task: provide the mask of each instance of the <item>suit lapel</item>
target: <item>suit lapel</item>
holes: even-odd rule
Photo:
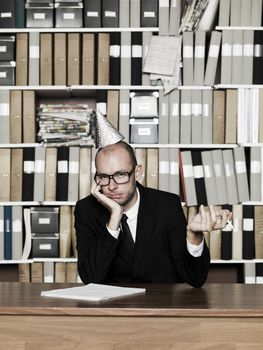
[[[138,183],[138,187],[140,191],[140,202],[137,221],[136,240],[135,244],[134,267],[135,270],[140,267],[141,262],[146,254],[147,250],[154,235],[156,224],[157,217],[156,213],[156,203],[150,197],[145,190],[144,187],[139,184]]]

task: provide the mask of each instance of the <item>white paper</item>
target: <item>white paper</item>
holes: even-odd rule
[[[143,293],[145,293],[145,288],[132,288],[112,286],[108,285],[96,284],[90,283],[90,284],[78,287],[67,288],[63,289],[58,289],[47,291],[41,291],[41,296],[61,298],[70,299],[82,300],[87,301],[93,301],[95,302],[108,300],[114,298]]]

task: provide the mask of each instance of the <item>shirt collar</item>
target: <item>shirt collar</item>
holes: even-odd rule
[[[136,188],[137,194],[137,199],[134,205],[126,212],[125,213],[127,216],[129,220],[133,220],[137,218],[139,208],[140,200],[140,193],[138,189],[139,188]]]

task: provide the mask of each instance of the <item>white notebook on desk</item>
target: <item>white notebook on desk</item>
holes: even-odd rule
[[[108,285],[96,284],[90,283],[90,284],[78,287],[74,287],[68,288],[45,291],[41,291],[41,296],[50,297],[70,299],[82,300],[98,302],[120,297],[138,294],[145,293],[145,288],[133,288],[113,286]]]

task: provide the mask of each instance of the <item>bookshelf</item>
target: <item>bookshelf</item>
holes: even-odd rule
[[[77,85],[73,84],[57,85],[16,85],[0,86],[0,96],[2,91],[34,91],[37,99],[43,99],[52,97],[59,98],[83,98],[96,97],[98,91],[102,92],[115,91],[127,93],[131,91],[149,92],[156,91],[162,93],[162,86],[158,85],[143,84],[143,81],[141,85],[122,84],[114,85],[105,84]],[[167,162],[167,159],[158,159],[162,151],[170,151],[176,149],[186,151],[201,150],[205,151],[214,150],[233,150],[236,148],[243,147],[247,149],[251,147],[263,147],[263,141],[259,143],[241,143],[236,140],[236,142],[226,143],[215,143],[205,141],[201,143],[184,142],[180,142],[180,136],[177,137],[178,142],[172,142],[166,134],[165,141],[154,143],[133,143],[132,146],[136,149],[145,151],[149,150],[155,150],[155,155],[156,167],[162,167],[161,162]],[[67,34],[74,33],[82,34],[89,33],[93,33],[97,35],[100,33],[144,33],[160,35],[164,32],[160,28],[152,27],[121,27],[111,28],[101,27],[99,28],[0,28],[0,34],[17,34],[24,33],[31,34],[52,33],[50,34],[63,33]],[[195,92],[207,92],[213,95],[215,91],[221,91],[245,89],[262,89],[263,85],[257,84],[221,84],[220,79],[213,84],[203,85],[196,85],[192,84],[179,86],[177,91],[180,93],[179,99],[190,90],[192,95]],[[0,202],[1,206],[14,206],[29,207],[33,206],[42,207],[49,206],[54,207],[67,206],[74,207],[76,201],[68,201],[45,200],[41,201],[6,201]],[[38,259],[34,258],[23,261],[17,260],[0,260],[0,265],[12,264],[16,265],[21,263],[62,262],[76,262],[76,258],[66,258]],[[47,147],[42,143],[24,143],[0,143],[0,149],[17,149]],[[212,28],[220,32],[243,30],[262,31],[262,27],[258,26],[223,26],[219,25]],[[212,259],[212,264],[249,264],[262,263],[262,259],[254,259],[250,260],[242,259],[234,259],[228,260],[216,259]],[[246,201],[241,204],[253,206],[262,206],[263,201]],[[119,124],[122,117],[119,109]],[[209,47],[208,37],[206,43],[206,47]],[[69,143],[63,144],[70,147]],[[161,176],[159,171],[156,176]],[[129,127],[125,127],[126,132]],[[92,159],[90,166],[92,168]]]

